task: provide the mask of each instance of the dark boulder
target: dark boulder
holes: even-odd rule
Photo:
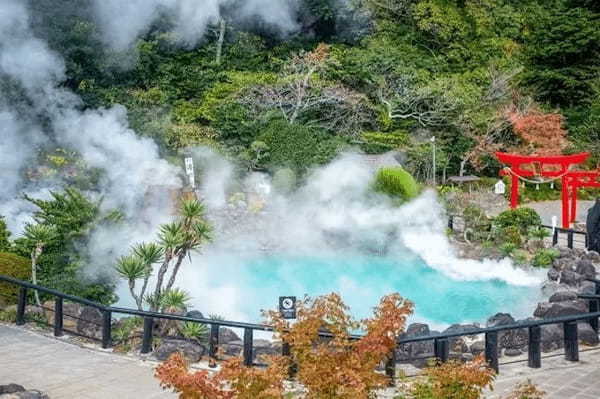
[[[594,263],[600,263],[600,255],[598,252],[594,251],[589,251],[585,256],[584,258],[593,262]]]
[[[512,330],[502,331],[498,333],[499,345],[500,348],[504,348],[519,349],[527,345],[528,337],[528,331],[525,329],[514,329]],[[486,322],[487,327],[492,327],[512,324],[516,323],[514,319],[509,313],[498,313],[488,319],[487,324]]]
[[[580,294],[587,294],[592,295],[596,293],[596,286],[594,282],[588,281],[583,281],[580,285],[579,289],[578,290]]]
[[[583,276],[584,278],[588,278],[592,279],[596,277],[596,270],[594,266],[590,260],[582,259],[577,263],[577,264],[575,272]]]
[[[470,347],[470,352],[475,356],[479,355],[485,351],[485,341],[481,340],[480,340],[473,342]]]
[[[588,250],[598,252],[600,252],[600,197],[594,205],[588,211],[586,222],[586,228],[588,235]]]
[[[571,301],[576,300],[578,299],[577,294],[576,292],[572,291],[560,291],[555,293],[549,298],[549,302],[556,302]]]
[[[416,357],[423,357],[423,355],[433,355],[434,351],[433,345],[433,341],[423,341],[421,342],[416,342],[399,345],[397,352],[397,360],[414,362]],[[432,335],[428,325],[423,323],[411,323],[408,327],[405,333],[400,336],[400,339],[404,339]],[[422,362],[417,362],[416,367],[420,367]]]
[[[548,352],[560,349],[564,346],[564,331],[562,325],[553,324],[549,325],[545,325],[541,326],[541,350],[544,352]]]
[[[241,339],[234,331],[228,328],[222,327],[219,330],[219,344],[225,344],[229,343],[233,341],[240,341]]]
[[[239,340],[233,340],[235,341],[231,341],[226,344],[219,345],[219,348],[224,352],[222,353],[226,356],[231,356],[233,357],[238,356],[242,353],[243,345],[243,341]]]
[[[586,313],[588,312],[588,307],[585,300],[571,300],[573,301],[553,302],[545,302],[539,303],[534,313],[534,317],[547,318],[552,318],[562,316]]]
[[[558,280],[560,276],[560,272],[557,270],[553,268],[550,268],[547,274],[548,279],[552,281],[556,281]]]
[[[519,356],[523,353],[520,349],[512,348],[507,348],[504,352],[505,355],[510,357],[514,357]]]
[[[468,352],[469,349],[466,343],[465,337],[457,337],[455,338],[450,338],[449,340],[450,352],[463,353]],[[478,324],[463,324],[465,325],[457,324],[453,324],[442,333],[460,333],[465,332],[476,329],[480,327]],[[477,336],[468,336],[468,338],[474,339]]]
[[[102,339],[102,332],[103,314],[96,308],[87,306],[82,309],[81,313],[77,322],[77,332],[82,335],[86,337],[91,338]]]
[[[583,276],[576,272],[568,270],[562,270],[560,277],[560,282],[565,285],[573,287],[577,287],[581,282],[583,280]]]
[[[9,394],[26,391],[26,390],[23,386],[16,384],[8,384],[6,385],[0,385],[0,395],[5,394]]]
[[[587,322],[579,322],[578,325],[578,337],[581,342],[582,343],[589,346],[595,346],[600,343],[598,335],[593,329]]]
[[[179,352],[190,362],[194,363],[199,361],[205,353],[205,347],[195,342],[181,339],[168,339],[162,339],[159,346],[154,353],[156,358],[161,361],[168,359],[173,354]]]
[[[200,319],[204,319],[204,315],[199,311],[195,310],[193,310],[188,312],[187,312],[185,316],[191,318]]]

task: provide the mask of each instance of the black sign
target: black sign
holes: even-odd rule
[[[284,296],[279,298],[279,309],[281,316],[285,319],[296,319],[296,296]]]

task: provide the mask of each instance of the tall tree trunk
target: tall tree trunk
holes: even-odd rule
[[[38,244],[34,250],[32,250],[31,257],[31,262],[32,282],[33,284],[37,285],[37,262],[43,250],[42,246]],[[41,308],[41,303],[38,291],[34,289],[34,295],[37,306]]]
[[[226,22],[224,18],[220,18],[219,23],[219,33],[217,42],[216,57],[216,64],[219,65],[221,64],[222,51],[223,47],[224,39],[226,31]]]
[[[162,293],[162,287],[165,275],[168,269],[170,262],[172,258],[172,254],[167,254],[163,263],[159,269],[157,276],[157,280],[154,292],[154,298],[153,298],[155,302],[159,299]],[[158,303],[153,303],[149,306],[151,311],[156,312],[158,309]]]
[[[166,287],[165,292],[171,290],[175,282],[176,276],[179,270],[183,260],[187,254],[189,252],[185,251],[181,251],[183,252],[178,255],[178,258]]]

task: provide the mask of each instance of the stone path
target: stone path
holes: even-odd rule
[[[175,398],[174,394],[163,391],[153,376],[153,364],[114,354],[84,348],[17,327],[0,324],[0,384],[17,383],[28,389],[37,389],[45,392],[53,399],[72,399],[76,398],[87,399],[101,399]]]
[[[512,390],[516,384],[529,379],[547,394],[546,399],[600,399],[600,348],[592,350],[580,352],[580,362],[571,362],[564,360],[564,355],[558,355],[554,357],[542,358],[542,369],[531,369],[527,367],[527,362],[519,363],[500,365],[500,373],[496,381],[494,392],[487,392],[486,399],[498,399],[506,397]]]
[[[99,350],[85,348],[15,326],[0,324],[0,384],[17,383],[29,389],[38,389],[48,393],[51,399],[94,398],[100,399],[175,398],[174,394],[162,391],[153,375],[155,363],[138,360],[116,354],[106,353]],[[575,363],[565,361],[562,355],[542,359],[543,368],[537,370],[528,368],[525,362],[499,365],[501,372],[495,383],[494,392],[486,392],[486,399],[500,399],[505,397],[517,383],[530,379],[540,388],[546,392],[548,399],[600,399],[600,347],[596,350],[580,352],[580,362]],[[391,392],[381,397],[393,398],[395,393]]]

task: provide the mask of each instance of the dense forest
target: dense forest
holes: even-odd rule
[[[59,8],[50,0],[30,1],[36,34],[49,40],[49,45],[66,59],[68,79],[65,84],[84,99],[83,107],[106,107],[122,103],[128,110],[129,123],[138,134],[150,136],[160,144],[165,157],[191,145],[209,145],[251,169],[271,171],[281,166],[301,173],[316,164],[324,163],[348,147],[359,147],[368,154],[398,149],[405,154],[407,168],[420,180],[431,178],[430,138],[435,135],[438,145],[437,170],[439,174],[477,173],[496,177],[499,166],[490,154],[495,150],[535,151],[516,130],[518,119],[553,127],[568,135],[557,151],[570,152],[587,150],[595,153],[590,166],[595,166],[600,148],[600,5],[593,0],[297,0],[295,28],[285,32],[268,22],[238,18],[239,1],[220,2],[220,18],[211,21],[200,42],[183,46],[171,29],[173,24],[168,14],[159,16],[130,49],[116,51],[104,43],[91,11],[91,1],[64,0]]]

